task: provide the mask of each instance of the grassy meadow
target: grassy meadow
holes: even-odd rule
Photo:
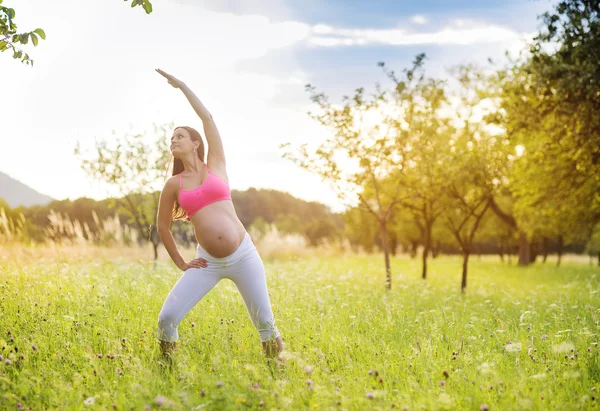
[[[172,366],[163,364],[154,334],[160,307],[181,273],[164,258],[155,265],[149,262],[150,251],[64,248],[22,249],[8,247],[0,255],[0,409],[170,409],[181,410],[260,409],[322,409],[479,410],[598,409],[600,382],[599,330],[600,318],[600,268],[582,261],[566,261],[557,269],[554,260],[524,268],[500,262],[498,256],[471,257],[466,294],[460,294],[461,258],[445,256],[430,261],[428,280],[420,280],[420,260],[402,256],[393,259],[392,291],[385,292],[383,257],[354,255],[264,257],[273,308],[286,348],[279,361],[267,361],[241,299],[232,283],[224,279],[181,321],[179,348]]]

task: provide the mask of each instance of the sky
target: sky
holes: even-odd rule
[[[304,86],[309,83],[336,101],[360,86],[372,91],[377,81],[385,85],[387,79],[377,64],[380,60],[397,72],[410,65],[416,55],[425,51],[427,75],[445,78],[449,67],[463,63],[486,64],[489,57],[501,62],[505,50],[515,51],[540,28],[538,15],[553,8],[551,0],[413,1],[379,0],[153,0],[154,11],[151,15],[120,0],[93,2],[74,0],[6,0],[2,5],[14,8],[19,31],[43,28],[47,36],[37,47],[23,47],[35,61],[33,68],[12,59],[12,52],[0,53],[1,102],[0,121],[0,171],[55,199],[86,197],[101,199],[115,192],[86,176],[72,150],[78,141],[84,150],[93,148],[95,139],[114,139],[114,134],[147,132],[150,140],[153,124],[189,125],[202,131],[202,124],[181,92],[171,87],[154,69],[159,67],[184,81],[195,92],[212,114],[223,138],[231,189],[245,190],[250,187],[278,189],[308,201],[319,201],[340,212],[345,207],[326,181],[282,158],[281,143],[315,144],[327,137],[327,131],[306,113],[313,108]]]

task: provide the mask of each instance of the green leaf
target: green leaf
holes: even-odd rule
[[[30,33],[30,36],[32,41],[35,47],[36,46],[38,45],[38,40],[37,36],[33,33]]]
[[[144,0],[143,7],[147,14],[150,14],[152,11],[152,5],[149,0]]]
[[[34,30],[34,33],[38,34],[42,39],[46,39],[46,36],[44,30],[40,28],[38,28]]]
[[[131,4],[131,6],[132,8],[136,6],[137,4],[137,0],[133,0]]]
[[[7,45],[8,43],[4,41],[0,41],[0,51],[4,51],[7,47]]]
[[[8,8],[8,13],[9,17],[11,20],[15,18],[15,13],[14,9],[10,8]]]

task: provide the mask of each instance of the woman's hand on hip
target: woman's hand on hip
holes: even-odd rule
[[[157,72],[167,79],[169,84],[176,88],[181,88],[185,86],[184,82],[169,74],[160,69],[156,69]]]
[[[207,262],[205,259],[201,258],[195,258],[197,259],[193,259],[188,262],[183,262],[178,268],[183,271],[185,271],[190,268],[206,268],[207,266]]]

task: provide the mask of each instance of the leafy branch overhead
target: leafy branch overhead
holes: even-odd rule
[[[34,30],[29,32],[18,33],[14,19],[16,14],[14,9],[2,6],[3,0],[0,0],[0,52],[11,50],[13,53],[13,59],[21,59],[21,62],[26,64],[33,65],[33,60],[30,59],[29,55],[20,48],[20,46],[27,44],[31,41],[34,46],[38,46],[39,38],[44,39],[46,38],[45,32],[40,28]]]
[[[18,33],[18,28],[14,20],[17,12],[12,8],[2,6],[3,0],[0,0],[0,52],[12,51],[14,59],[20,59],[22,63],[33,66],[34,61],[30,57],[21,47],[30,43],[37,47],[40,39],[46,40],[46,35],[43,29],[39,28],[32,31]],[[152,12],[152,3],[148,0],[132,0],[131,7],[141,6],[148,15]]]
[[[152,5],[150,1],[148,0],[132,0],[131,5],[132,9],[133,8],[137,6],[141,6],[145,10],[148,15],[152,12]],[[129,0],[123,0],[126,2]]]

